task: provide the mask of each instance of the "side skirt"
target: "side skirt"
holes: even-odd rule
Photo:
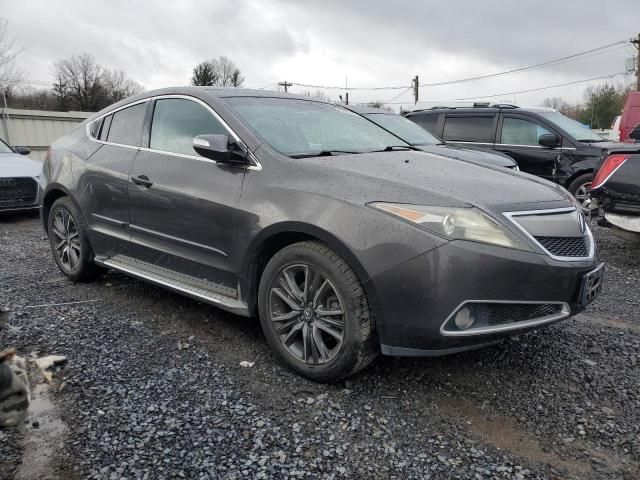
[[[226,286],[203,282],[195,278],[190,281],[183,275],[173,275],[171,271],[121,255],[117,255],[110,258],[102,258],[96,257],[94,260],[96,264],[128,274],[136,278],[165,287],[171,290],[210,304],[235,314],[243,316],[250,316],[247,303],[242,300],[239,289],[232,289]],[[197,282],[199,286],[194,285]]]

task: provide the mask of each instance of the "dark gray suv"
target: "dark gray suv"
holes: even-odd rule
[[[91,279],[101,266],[118,270],[246,316],[259,315],[267,340],[288,365],[313,380],[334,381],[362,369],[380,352],[391,355],[440,355],[494,343],[508,335],[550,324],[579,312],[599,293],[601,277],[594,240],[582,214],[566,190],[547,181],[501,168],[489,168],[418,151],[364,118],[340,106],[289,95],[235,89],[218,90],[205,87],[164,89],[135,96],[105,109],[53,145],[44,165],[42,215],[55,260],[62,272],[74,281]]]

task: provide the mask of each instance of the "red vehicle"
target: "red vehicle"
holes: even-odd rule
[[[625,103],[621,117],[620,124],[620,141],[628,143],[638,143],[639,141],[629,136],[634,129],[640,130],[640,92],[631,92],[628,97]]]

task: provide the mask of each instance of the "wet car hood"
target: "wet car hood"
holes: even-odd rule
[[[498,212],[544,208],[560,208],[574,205],[563,190],[555,184],[528,174],[498,167],[483,166],[421,151],[396,151],[308,158],[304,161],[316,166],[329,168],[341,179],[350,178],[346,188],[358,188],[364,201],[392,201],[402,203],[432,202],[426,205],[473,205],[489,211]]]
[[[640,152],[640,144],[635,144],[618,142],[608,141],[603,142],[598,142],[589,144],[589,142],[582,142],[596,148],[601,149],[608,152]]]
[[[503,167],[512,168],[517,165],[515,161],[506,155],[500,155],[493,153],[481,151],[465,149],[444,144],[442,145],[417,145],[416,147],[423,151],[456,159],[466,161],[482,164]]]
[[[0,177],[34,177],[39,176],[42,170],[42,163],[31,159],[19,154],[13,153],[0,153]]]

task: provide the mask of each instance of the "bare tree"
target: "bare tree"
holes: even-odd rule
[[[327,102],[331,102],[331,100],[329,96],[325,94],[325,92],[321,90],[317,90],[314,92],[307,90],[303,92],[302,91],[302,95],[313,98],[318,100]]]
[[[87,53],[83,53],[54,63],[53,70],[56,79],[53,85],[53,92],[57,96],[61,110],[73,109],[83,111],[96,111],[133,94],[143,91],[143,87],[132,80],[125,77],[124,72],[110,70],[98,64],[93,56]]]
[[[223,55],[217,59],[205,60],[194,67],[191,81],[192,85],[199,86],[236,87],[240,87],[245,80],[239,69],[233,61]]]
[[[0,16],[0,90],[6,90],[17,85],[22,80],[23,74],[15,66],[15,60],[20,51],[15,45],[15,39],[9,36],[8,29],[8,21]]]
[[[140,84],[126,77],[122,70],[111,70],[105,69],[102,78],[102,82],[105,89],[111,102],[116,102],[128,97],[142,92],[143,88]]]
[[[548,107],[560,111],[565,109],[570,105],[566,101],[559,97],[549,97],[542,102],[542,106]]]

